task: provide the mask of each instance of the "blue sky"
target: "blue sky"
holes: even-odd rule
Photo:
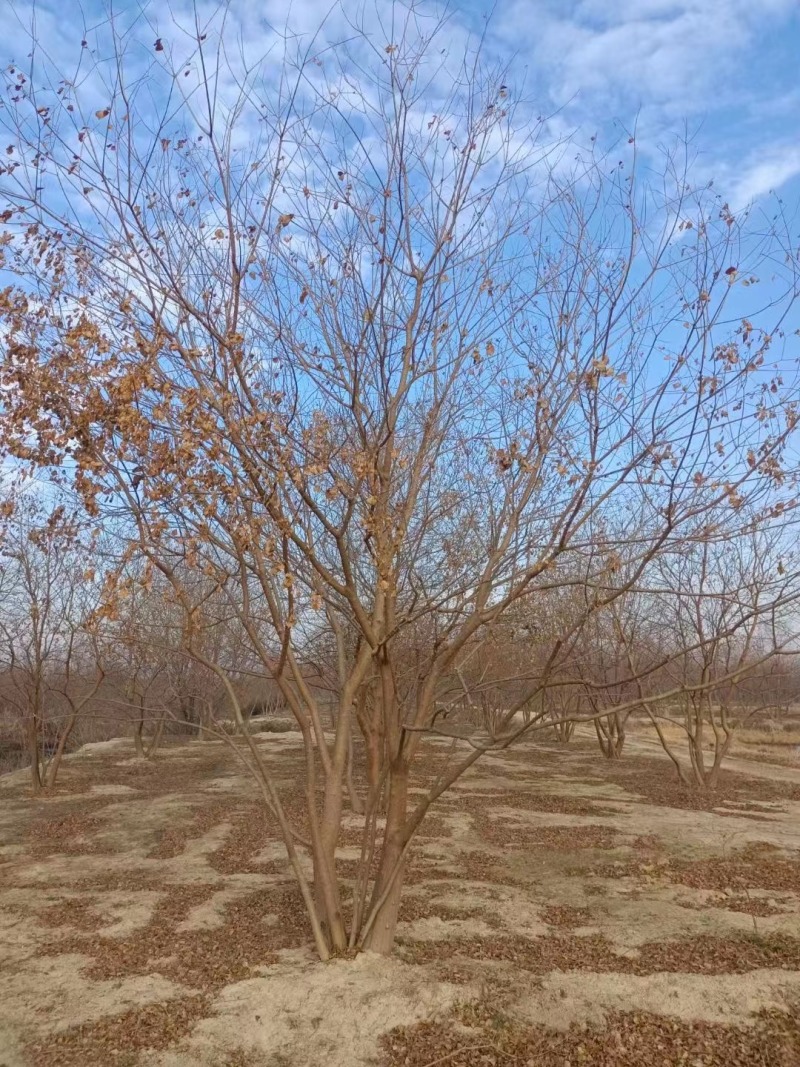
[[[796,0],[499,0],[490,16],[487,45],[499,62],[510,61],[517,77],[524,78],[531,97],[560,132],[598,133],[603,143],[614,137],[615,121],[627,126],[637,122],[637,141],[645,156],[664,140],[687,129],[692,139],[697,180],[710,180],[735,209],[778,192],[790,209],[800,197],[800,80],[796,75],[800,51],[800,3]],[[27,29],[35,12],[38,38],[54,57],[73,58],[80,46],[84,26],[102,22],[108,5],[97,0],[11,0],[12,16],[4,18],[3,58],[21,63],[28,51]],[[305,31],[316,26],[330,9],[330,0],[231,0],[229,18],[251,44],[268,35],[267,23]],[[142,10],[150,32],[172,40],[188,12],[188,0],[152,3],[142,0],[116,0],[114,10],[124,18]],[[472,2],[451,6],[452,36],[483,29],[487,8]],[[379,0],[375,6],[388,17],[391,4]],[[201,2],[201,11],[208,14],[216,4]],[[357,4],[347,4],[348,12],[356,13]]]
[[[800,4],[795,0],[519,0],[513,5],[498,5],[496,20],[500,36],[511,46],[515,40],[521,57],[529,56],[536,80],[551,105],[562,107],[566,124],[605,129],[614,118],[628,124],[638,115],[639,146],[652,146],[669,134],[680,133],[686,122],[698,155],[696,167],[737,207],[775,191],[795,200],[800,190],[800,81],[796,76],[800,53]]]
[[[509,65],[514,94],[547,118],[551,134],[583,144],[595,133],[604,147],[617,139],[630,157],[626,133],[636,124],[636,151],[646,170],[652,159],[654,184],[658,185],[659,146],[686,132],[692,146],[692,177],[699,185],[710,181],[735,212],[751,201],[771,215],[769,197],[775,193],[783,198],[796,243],[800,189],[800,82],[795,75],[800,48],[800,0],[499,0],[487,23],[483,10],[474,4],[451,8],[446,43],[454,57],[473,35],[485,32],[486,60]],[[12,0],[14,15],[3,25],[5,58],[22,66],[30,49],[28,31],[34,16],[38,43],[60,71],[73,69],[84,36],[101,57],[107,7],[97,0]],[[327,37],[335,41],[347,36],[346,19],[325,0],[230,0],[226,40],[239,41],[249,60],[262,56],[276,40],[271,27],[288,27],[300,34],[311,32],[328,16]],[[134,62],[161,64],[153,45],[161,41],[179,73],[189,42],[181,27],[191,25],[191,0],[115,0],[121,30],[136,20]],[[371,0],[364,10],[364,23],[379,45],[392,41],[390,0]],[[102,121],[110,96],[91,77],[82,90],[91,102],[87,112]],[[153,75],[142,98],[157,107],[164,84]],[[219,6],[212,0],[197,0],[202,25]],[[775,350],[773,359],[796,361],[792,340]],[[734,298],[735,316],[746,313],[752,290]],[[345,0],[345,14],[358,18],[359,7]],[[179,84],[191,87],[198,69],[195,63],[188,81]],[[421,9],[436,10],[432,1],[421,0]],[[248,142],[255,125],[244,129]]]
[[[781,197],[791,240],[797,247],[800,199],[800,0],[498,0],[493,9],[470,2],[450,5],[445,39],[449,55],[457,59],[483,33],[485,62],[507,68],[513,95],[529,114],[547,116],[547,142],[563,141],[568,159],[594,136],[604,149],[619,142],[619,158],[631,159],[628,134],[635,124],[637,167],[648,171],[656,189],[664,166],[660,148],[685,135],[690,145],[692,184],[702,186],[713,180],[714,190],[737,215],[746,204],[754,203],[756,219],[775,216],[774,196]],[[25,69],[33,23],[37,41],[55,68],[68,75],[82,55],[82,40],[99,65],[80,87],[89,115],[107,105],[114,72],[107,30],[110,10],[128,45],[133,69],[148,70],[146,92],[137,98],[137,110],[162,103],[165,81],[156,73],[166,56],[179,72],[195,37],[193,0],[99,0],[10,0],[12,14],[3,23],[5,58]],[[251,62],[280,52],[275,31],[287,28],[307,41],[325,21],[324,36],[335,42],[353,35],[348,20],[361,22],[378,45],[391,40],[393,12],[402,5],[382,0],[228,0],[225,35]],[[199,24],[219,27],[223,6],[215,0],[195,0]],[[427,26],[445,9],[435,0],[417,0]],[[751,302],[737,289],[736,314],[749,314]],[[200,67],[190,62],[192,76],[178,87],[184,91],[196,83]],[[770,278],[763,278],[756,299],[770,289]],[[258,128],[251,125],[241,131],[248,141]],[[794,359],[793,349],[774,356]],[[236,67],[236,47],[227,56]],[[785,326],[797,327],[794,312]],[[153,51],[157,39],[167,51]],[[274,76],[271,58],[264,67]]]

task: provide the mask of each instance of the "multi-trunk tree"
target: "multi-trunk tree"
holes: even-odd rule
[[[155,43],[134,28],[92,42],[82,55],[92,77],[57,81],[36,59],[7,73],[2,120],[9,147],[2,166],[4,269],[15,281],[2,292],[4,447],[19,462],[42,466],[71,481],[91,511],[124,521],[139,554],[170,583],[184,616],[185,651],[217,676],[237,717],[260,790],[283,834],[321,958],[353,948],[392,949],[408,848],[430,804],[485,751],[543,725],[539,715],[517,716],[544,695],[580,627],[641,581],[659,559],[790,512],[796,490],[783,458],[796,421],[797,380],[771,369],[795,286],[795,262],[777,227],[751,226],[706,190],[696,193],[670,157],[656,183],[641,180],[633,137],[605,156],[558,142],[516,89],[514,71],[496,69],[470,46],[456,55],[442,26],[397,6],[390,31],[378,20],[278,58],[265,47],[231,48],[219,19]],[[541,610],[541,668],[521,687],[485,742],[467,739],[444,770],[423,776],[428,737],[437,733],[441,692],[522,599]],[[202,584],[224,598],[250,653],[278,686],[306,746],[305,827],[291,826],[275,780],[247,728],[229,663],[202,643]],[[356,740],[364,748],[363,857],[348,914],[335,864]],[[333,708],[309,682],[310,636],[324,631],[335,654]],[[555,590],[580,583],[582,611],[549,614]],[[772,276],[763,298],[753,280],[766,260]],[[642,697],[658,700],[645,675]]]
[[[617,653],[624,651],[629,673],[642,697],[646,691],[644,662],[663,664],[661,686],[674,690],[674,697],[655,704],[644,699],[641,704],[683,783],[704,789],[716,788],[724,761],[739,729],[795,702],[800,696],[797,673],[786,667],[797,662],[798,646],[796,549],[779,533],[754,530],[742,534],[735,542],[704,541],[686,546],[680,554],[659,560],[656,577],[660,585],[645,598],[650,613],[646,628],[618,627]],[[673,734],[678,731],[682,743],[676,743]]]

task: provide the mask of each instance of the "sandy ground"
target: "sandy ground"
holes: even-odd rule
[[[740,773],[753,777],[790,782],[800,785],[800,765],[794,766],[782,762],[767,760],[761,762],[754,758],[731,755],[726,758],[724,765],[728,773]],[[663,759],[669,759],[659,741],[651,736],[642,736],[642,726],[631,730],[626,740],[627,753],[640,753]],[[679,734],[674,740],[670,738],[679,757],[684,758]],[[576,733],[580,738],[591,739],[593,735],[589,729],[583,728]],[[783,755],[784,760],[796,761],[794,745],[788,754]]]
[[[617,1034],[614,1052],[583,1037],[575,1064],[795,1063],[793,1039],[771,1031],[757,1047],[778,1049],[761,1060],[748,1059],[748,1033],[763,1020],[797,1021],[800,984],[800,777],[748,763],[745,774],[729,774],[712,800],[688,794],[672,781],[668,763],[633,752],[618,764],[603,762],[590,742],[580,740],[566,746],[528,745],[486,758],[439,803],[422,832],[411,863],[396,955],[391,960],[368,954],[323,965],[315,962],[301,905],[278,837],[266,818],[250,780],[223,742],[195,742],[166,749],[152,762],[137,761],[127,741],[88,746],[67,761],[55,795],[32,801],[22,773],[0,778],[0,1067],[114,1064],[120,1067],[295,1067],[427,1064],[440,1055],[453,1064],[563,1064],[573,1033]],[[295,735],[267,735],[259,741],[292,807],[301,752]],[[717,1043],[733,1034],[744,1058],[704,1059],[707,1034]],[[350,818],[341,851],[344,878],[357,854],[357,819]],[[676,1041],[702,1042],[697,1057],[680,1059],[659,1028],[665,1019]],[[661,1060],[630,1049],[631,1018],[640,1040],[662,1048]],[[416,786],[435,773],[445,748],[432,744]]]

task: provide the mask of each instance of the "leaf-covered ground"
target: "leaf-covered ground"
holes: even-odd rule
[[[440,803],[425,823],[410,864],[396,955],[315,963],[303,910],[280,840],[240,763],[224,742],[197,742],[166,747],[152,762],[138,761],[125,741],[89,747],[67,760],[56,793],[34,801],[26,795],[25,774],[0,777],[0,1065],[7,1067],[313,1067],[318,1065],[574,1067],[794,1065],[800,1063],[800,782],[729,774],[713,798],[689,793],[672,780],[668,762],[638,754],[609,765],[583,740],[566,746],[529,744],[485,759]],[[296,735],[267,735],[259,740],[293,816],[302,821],[299,744]],[[358,819],[347,818],[339,861],[343,878],[353,877],[359,849]],[[417,789],[439,773],[450,747],[432,743],[416,775]]]

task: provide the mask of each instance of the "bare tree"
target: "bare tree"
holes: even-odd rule
[[[0,317],[9,342],[3,373],[5,450],[72,479],[91,511],[123,515],[139,551],[171,585],[184,617],[185,651],[218,677],[240,727],[256,782],[281,829],[322,958],[361,946],[388,953],[393,944],[407,852],[429,807],[483,753],[547,725],[538,713],[521,722],[517,714],[553,690],[554,670],[586,621],[627,591],[612,579],[615,556],[625,556],[632,585],[660,558],[711,536],[719,542],[740,530],[744,505],[764,522],[795,501],[783,454],[795,426],[796,378],[769,371],[795,285],[795,266],[778,226],[750,226],[706,190],[695,193],[677,156],[665,156],[659,183],[642,181],[634,138],[607,156],[560,144],[515,92],[514,73],[489,65],[471,43],[456,55],[443,24],[397,6],[385,30],[379,7],[373,22],[324,31],[278,61],[251,46],[233,63],[220,20],[189,28],[172,43],[110,33],[80,59],[95,64],[80,90],[74,77],[45,91],[35,49],[32,72],[15,69],[1,115],[11,149],[3,164],[5,267],[18,281],[0,295]],[[548,619],[542,664],[494,726],[495,737],[458,743],[447,769],[425,779],[421,757],[439,729],[439,697],[455,673],[523,597],[547,609],[554,590],[578,582],[590,592],[579,615]],[[202,597],[193,570],[225,597],[252,656],[280,689],[306,746],[306,835],[298,835],[248,725],[229,664],[201,642]],[[348,916],[335,863],[356,733],[369,753],[361,861]],[[332,713],[309,684],[310,634],[322,628],[336,649],[335,704]],[[760,302],[752,278],[767,256],[776,279]],[[671,690],[649,691],[646,678],[637,700],[668,699]],[[299,858],[304,848],[313,859],[313,886]]]
[[[237,696],[250,715],[254,706],[264,702],[267,688],[276,690],[273,681],[246,652],[241,633],[232,619],[227,598],[195,568],[181,577],[181,584],[190,590],[195,609],[191,621],[193,652],[187,653],[187,618],[172,584],[148,562],[140,560],[129,544],[106,586],[102,651],[107,675],[117,692],[112,704],[131,725],[135,749],[139,758],[152,758],[166,733],[187,732],[192,736],[220,736],[223,726],[219,704],[228,705],[215,675],[198,662],[206,658],[223,666],[235,685]]]
[[[679,691],[674,699],[656,707],[644,700],[643,705],[682,782],[711,790],[717,785],[723,761],[729,751],[737,730],[757,716],[785,705],[791,698],[786,684],[769,684],[772,677],[784,683],[792,677],[781,670],[782,660],[799,656],[796,637],[797,576],[792,565],[783,563],[784,541],[756,530],[727,543],[705,542],[686,547],[680,555],[659,560],[663,590],[651,598],[651,607],[658,621],[656,632],[661,649],[672,644],[679,654],[668,656],[665,672]],[[631,673],[643,693],[641,655],[648,642],[631,631],[624,638]],[[684,736],[688,767],[682,763],[665,727],[678,727]]]
[[[601,751],[605,758],[612,760],[621,758],[626,738],[626,724],[634,709],[632,702],[637,688],[632,682],[629,661],[626,656],[626,648],[636,648],[639,663],[644,667],[640,643],[640,620],[636,614],[640,598],[635,593],[629,592],[613,601],[607,611],[596,613],[582,630],[576,654],[576,672],[586,683],[583,688],[587,704],[595,714],[594,726]]]
[[[132,610],[123,627],[112,629],[115,673],[120,679],[125,712],[131,717],[136,756],[142,759],[152,759],[162,739],[168,711],[165,698],[167,661],[165,646],[153,643],[153,636],[163,637],[144,630],[147,624],[138,611],[139,606],[132,597],[125,606]]]
[[[74,514],[68,513],[63,505],[48,506],[32,497],[20,496],[5,526],[0,553],[4,592],[0,629],[4,700],[14,708],[26,742],[33,792],[55,785],[62,758],[80,716],[97,694],[104,674],[98,658],[94,614],[99,598],[99,586],[90,567],[90,550],[81,543],[81,532]]]

